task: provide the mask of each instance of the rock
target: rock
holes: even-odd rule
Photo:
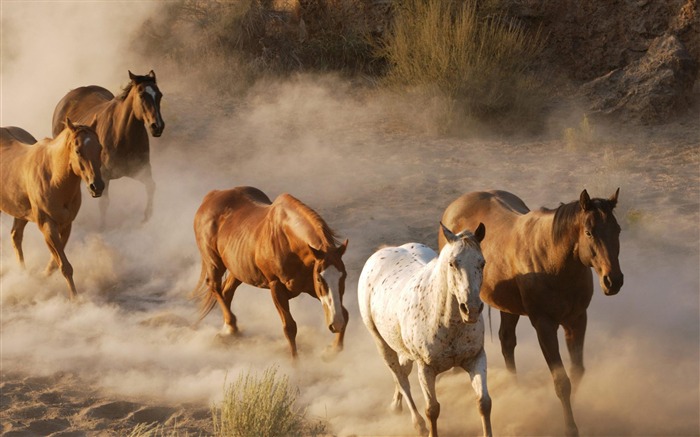
[[[656,124],[668,121],[672,116],[680,114],[690,106],[693,87],[697,73],[698,65],[685,48],[682,42],[674,35],[667,34],[652,41],[646,54],[640,59],[631,63],[623,68],[616,69],[603,76],[586,83],[581,88],[581,92],[590,102],[589,110],[592,116],[611,116],[623,121],[645,124]]]

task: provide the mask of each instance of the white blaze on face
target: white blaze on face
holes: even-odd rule
[[[144,91],[152,98],[154,106],[155,108],[156,102],[156,95],[157,95],[155,90],[152,86],[148,85],[150,86],[146,86]],[[156,124],[160,126],[162,123],[161,114],[160,116],[160,111],[157,111],[156,114]]]
[[[336,267],[331,266],[320,273],[321,276],[328,286],[328,292],[325,296],[319,297],[324,307],[330,311],[331,319],[330,321],[337,332],[341,330],[344,323],[342,309],[340,294],[340,281],[342,274]]]

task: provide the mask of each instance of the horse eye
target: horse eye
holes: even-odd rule
[[[585,230],[585,235],[590,238],[592,237],[592,233],[588,230]]]

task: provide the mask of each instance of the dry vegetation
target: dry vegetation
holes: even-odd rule
[[[233,1],[184,0],[168,4],[159,21],[150,20],[143,26],[140,48],[146,52],[164,54],[174,62],[181,72],[202,75],[207,84],[216,83],[223,94],[242,95],[257,81],[272,77],[285,77],[294,72],[333,72],[403,93],[417,94],[424,98],[437,99],[441,108],[442,130],[453,132],[486,125],[501,132],[515,133],[532,131],[541,127],[544,116],[545,92],[534,71],[545,42],[539,30],[528,31],[515,20],[507,17],[496,2],[478,2],[470,0],[395,0],[383,2],[368,0],[330,0],[289,2],[285,9],[271,0]]]

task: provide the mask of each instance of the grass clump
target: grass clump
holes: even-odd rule
[[[261,376],[253,375],[249,373],[239,376],[235,382],[226,386],[224,390],[224,398],[221,404],[212,406],[212,414],[215,432],[215,436],[258,437],[275,437],[314,436],[322,434],[326,431],[326,426],[323,422],[310,420],[306,416],[306,411],[296,406],[297,397],[299,391],[289,385],[288,376],[278,376],[275,367],[266,369]]]
[[[468,118],[507,128],[515,123],[525,124],[539,120],[544,103],[543,92],[532,71],[544,47],[544,40],[538,31],[530,33],[515,21],[502,15],[492,15],[478,9],[476,0],[398,0],[392,30],[380,50],[388,65],[387,82],[395,87],[419,89],[445,97],[448,101],[445,127]]]

